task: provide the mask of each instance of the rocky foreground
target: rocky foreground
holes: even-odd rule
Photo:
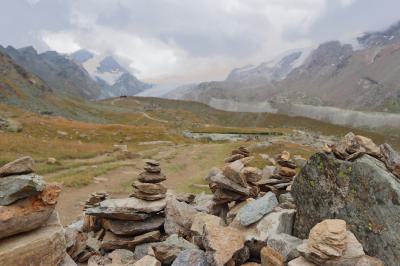
[[[270,162],[264,169],[249,166],[252,160],[251,152],[243,147],[233,151],[222,169],[213,168],[205,179],[209,184],[212,194],[191,195],[168,191],[162,183],[167,178],[162,172],[160,162],[148,160],[143,172],[132,185],[133,191],[129,198],[112,199],[106,192],[93,193],[87,200],[82,217],[66,228],[61,227],[54,209],[60,189],[57,185],[45,184],[41,178],[33,173],[33,159],[25,157],[0,168],[0,265],[91,265],[178,266],[269,265],[310,266],[314,265],[351,266],[399,265],[400,257],[400,157],[387,143],[377,147],[370,139],[349,133],[338,143],[326,146],[323,151],[315,154],[307,161],[284,151],[274,157],[265,158]]]

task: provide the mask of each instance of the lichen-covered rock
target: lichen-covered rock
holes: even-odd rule
[[[33,174],[28,174],[26,175],[16,175],[0,178],[0,205],[7,205],[11,204],[20,199],[28,197],[33,196],[41,192],[45,188],[45,183],[41,177],[37,175]]]
[[[20,234],[15,236],[0,240],[0,265],[20,266],[33,265],[37,266],[60,265],[65,257],[65,245],[64,230],[59,220],[57,213],[54,212],[45,225],[38,229],[30,232]]]
[[[331,155],[317,153],[311,157],[307,164],[296,178],[292,187],[292,192],[297,208],[297,212],[294,230],[294,234],[301,238],[306,238],[311,228],[322,220],[331,218],[342,219],[347,222],[348,227],[362,244],[367,254],[381,259],[388,265],[395,265],[400,259],[400,236],[392,232],[400,232],[400,224],[398,218],[400,214],[400,182],[393,174],[389,172],[384,164],[378,160],[368,155],[364,155],[353,162],[343,161],[335,158]]]
[[[54,209],[57,202],[57,199],[62,189],[57,184],[49,184],[40,194],[20,200],[11,205],[5,206],[0,206],[0,239],[20,233],[33,230],[41,226],[48,220]]]

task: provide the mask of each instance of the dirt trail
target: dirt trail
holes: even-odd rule
[[[173,146],[161,149],[152,158],[160,160],[163,171],[167,176],[167,180],[165,184],[168,188],[180,191],[192,191],[191,184],[202,183],[202,176],[203,178],[212,166],[219,166],[223,163],[223,159],[232,147],[232,144],[193,144],[195,145]],[[97,177],[89,185],[79,188],[64,188],[59,201],[57,208],[60,214],[61,221],[65,226],[74,221],[82,212],[83,205],[90,193],[98,191],[107,191],[113,197],[125,197],[129,195],[132,190],[131,184],[142,170],[145,162],[141,159],[130,160],[136,164],[136,166],[126,166],[115,169],[107,173]]]

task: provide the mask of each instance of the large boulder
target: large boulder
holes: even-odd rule
[[[18,266],[35,265],[42,266],[53,265],[57,265],[61,264],[65,256],[65,245],[64,230],[59,220],[57,213],[55,211],[45,225],[39,229],[26,233],[0,240],[0,265],[9,265]]]
[[[306,238],[312,227],[323,220],[333,218],[345,220],[349,228],[362,244],[367,254],[381,259],[388,265],[395,265],[400,259],[400,235],[393,232],[400,232],[400,225],[399,221],[400,213],[400,182],[393,174],[389,172],[384,164],[370,155],[364,155],[353,162],[338,160],[334,156],[318,153],[311,157],[307,164],[296,178],[292,187],[292,191],[297,207],[297,212],[294,230],[294,234],[301,238]]]
[[[26,175],[16,175],[0,178],[0,205],[7,205],[11,204],[20,199],[28,197],[33,196],[41,192],[45,188],[45,183],[41,177],[37,175],[33,174],[28,174]]]
[[[8,176],[11,175],[15,175],[32,173],[34,170],[34,161],[31,157],[27,156],[20,158],[5,165],[0,168],[0,177]]]
[[[48,220],[54,209],[57,202],[57,199],[62,189],[57,185],[53,184],[49,184],[41,193],[35,196],[20,200],[11,205],[5,206],[0,206],[0,239],[20,233],[33,230],[43,225]]]

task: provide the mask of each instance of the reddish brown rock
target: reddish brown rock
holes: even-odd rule
[[[267,246],[268,247],[263,247],[261,250],[260,256],[261,258],[261,266],[284,266],[284,257],[278,252],[271,248]]]

